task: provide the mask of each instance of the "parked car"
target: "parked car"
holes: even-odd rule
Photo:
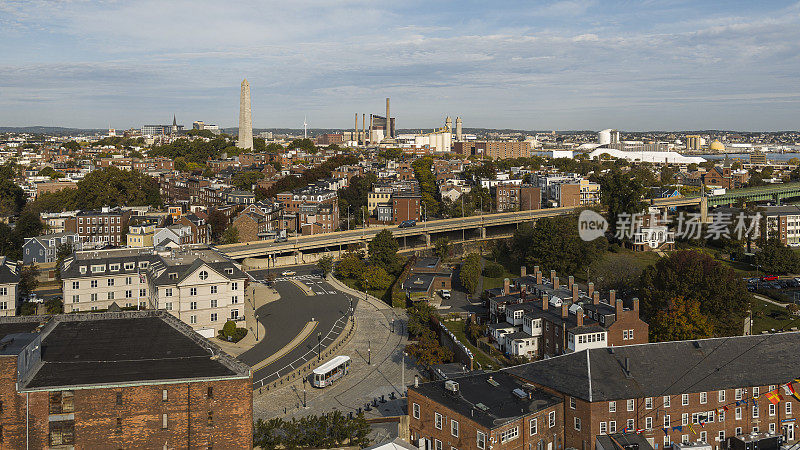
[[[445,289],[441,291],[441,297],[444,299],[450,299],[451,297],[451,291]]]
[[[282,276],[292,276],[296,275],[296,272],[291,270],[286,270],[281,273]]]
[[[280,236],[276,238],[274,242],[277,243],[285,242],[289,240],[288,239],[286,236]]]

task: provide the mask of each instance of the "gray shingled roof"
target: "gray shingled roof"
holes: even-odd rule
[[[592,349],[505,369],[509,373],[531,382],[543,385],[575,397],[590,401],[605,401],[717,390],[751,386],[764,386],[784,383],[797,377],[797,368],[800,363],[800,332],[708,339],[693,341],[679,341]],[[630,374],[625,374],[625,359],[629,362]]]

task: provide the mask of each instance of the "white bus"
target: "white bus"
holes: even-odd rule
[[[330,385],[337,380],[349,372],[349,370],[351,359],[347,356],[337,356],[313,370],[311,382],[314,387],[323,388]]]

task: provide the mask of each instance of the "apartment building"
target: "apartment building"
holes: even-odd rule
[[[154,236],[157,225],[157,221],[145,221],[141,222],[137,222],[136,225],[129,225],[126,240],[127,246],[133,248],[152,248],[154,245]]]
[[[587,291],[582,291],[571,275],[567,279],[567,283],[562,285],[555,271],[551,271],[550,279],[545,279],[537,266],[532,276],[525,275],[525,267],[519,279],[504,284],[503,288],[488,290],[491,323],[488,327],[491,339],[496,347],[510,355],[539,359],[594,348],[637,344],[648,342],[649,325],[639,317],[639,300],[634,298],[627,302],[617,298],[614,290],[609,291],[607,299],[601,301],[599,292],[595,291],[593,283],[587,283]]]
[[[481,155],[493,159],[528,158],[531,154],[531,143],[528,141],[464,141],[462,142],[457,142],[453,144],[453,151],[459,154],[468,156],[473,155]]]
[[[118,208],[103,207],[100,211],[78,211],[74,217],[66,218],[64,222],[65,232],[77,233],[83,249],[98,248],[110,246],[124,246],[126,237],[124,233],[131,215],[131,211]]]
[[[576,174],[567,174],[565,175],[547,175],[534,178],[534,184],[542,188],[543,199],[552,207],[563,207],[586,206],[600,203],[600,185],[592,182]]]
[[[183,321],[205,337],[214,337],[227,320],[244,320],[244,295],[247,276],[239,267],[206,247],[198,246],[186,246],[159,253],[144,249],[131,249],[88,252],[77,252],[74,257],[66,259],[61,270],[65,312],[92,311],[108,310],[114,304],[122,308],[163,309]]]
[[[381,223],[389,223],[398,224],[406,220],[420,221],[422,217],[422,206],[418,183],[414,180],[408,180],[373,185],[372,191],[367,193],[367,210],[371,217]]]
[[[339,217],[338,192],[313,185],[290,192],[277,193],[276,199],[282,206],[284,215],[294,216],[294,221],[287,219],[281,222],[288,224],[292,221],[296,228],[292,231],[309,231],[330,232],[339,230]]]
[[[563,399],[542,389],[533,389],[518,379],[503,372],[494,372],[425,383],[408,388],[408,409],[410,438],[412,443],[425,450],[464,449],[494,450],[523,449],[552,450],[563,449],[564,419]]]
[[[19,269],[16,262],[10,261],[4,256],[0,256],[0,316],[15,316],[19,300]]]
[[[533,210],[541,209],[541,188],[525,184],[520,185],[514,184],[499,184],[494,188],[495,206],[496,212],[518,211]]]
[[[777,206],[775,207],[766,207],[762,208],[762,214],[765,218],[766,222],[766,228],[761,232],[769,238],[773,238],[779,240],[783,245],[787,245],[793,247],[800,246],[800,207],[796,206]]]
[[[57,258],[58,247],[62,245],[71,244],[74,251],[81,250],[81,241],[77,233],[64,232],[56,234],[50,234],[28,238],[25,238],[23,246],[23,265],[50,263],[55,262]]]
[[[253,444],[252,428],[252,376],[249,368],[223,352],[219,347],[197,335],[189,327],[163,311],[131,312],[86,315],[31,316],[0,318],[0,337],[4,344],[0,353],[0,364],[5,375],[0,383],[0,396],[3,400],[3,410],[0,416],[0,437],[3,447],[12,448],[251,448]]]
[[[64,212],[58,212],[50,213],[44,212],[40,213],[40,218],[46,226],[44,231],[51,234],[63,233],[65,230],[65,223],[68,218],[75,217],[78,211],[68,211]]]

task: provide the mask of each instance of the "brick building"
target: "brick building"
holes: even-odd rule
[[[0,396],[3,400],[3,412],[0,416],[0,434],[4,447],[15,448],[252,448],[252,379],[250,369],[195,333],[187,326],[164,312],[128,312],[87,315],[31,316],[0,319],[0,335],[4,344],[0,353]]]
[[[281,225],[290,223],[294,226],[292,231],[309,230],[309,234],[313,231],[316,235],[316,230],[326,233],[339,230],[339,217],[338,192],[312,185],[290,192],[278,193],[276,197],[283,209],[283,213],[286,219],[280,222]],[[315,228],[315,224],[320,225]],[[294,220],[289,219],[293,216]]]
[[[513,158],[530,157],[531,151],[531,143],[528,141],[464,141],[462,142],[457,142],[453,144],[453,151],[459,154],[468,156],[473,155],[481,155],[493,159],[509,159]]]
[[[554,450],[563,448],[563,399],[542,389],[532,389],[519,380],[503,372],[495,372],[421,384],[408,389],[408,407],[410,438],[420,449],[431,450],[465,449],[494,450],[527,449]]]
[[[515,211],[536,210],[541,209],[541,189],[537,187],[526,185],[498,184],[495,188],[495,207],[497,212]]]
[[[78,211],[74,217],[69,217],[64,220],[64,231],[77,234],[83,248],[99,248],[107,246],[124,246],[126,235],[125,231],[132,212],[117,208],[103,207],[100,211]]]
[[[320,135],[317,139],[317,145],[325,146],[334,144],[338,145],[342,145],[344,142],[344,134],[340,133],[328,133]]]

